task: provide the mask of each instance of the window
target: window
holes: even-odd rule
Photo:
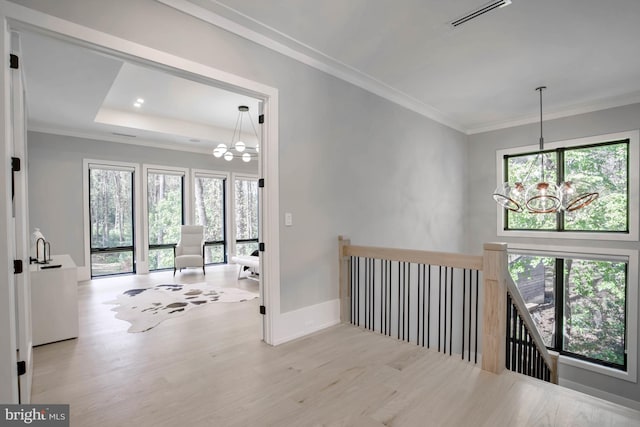
[[[174,262],[173,246],[180,240],[180,226],[184,224],[185,172],[177,170],[165,170],[147,169],[147,208],[149,253],[148,258],[150,271],[164,269],[173,268]]]
[[[529,177],[537,177],[543,173],[547,180],[558,182],[570,180],[587,182],[599,190],[601,196],[588,206],[578,211],[541,214],[517,213],[498,208],[498,235],[511,236],[544,237],[619,240],[638,240],[638,132],[634,131],[547,144],[542,163],[534,148],[530,147],[498,151],[498,172],[499,180],[513,182]]]
[[[134,169],[108,165],[88,164],[89,184],[89,218],[90,240],[90,261],[91,277],[131,273],[135,273],[134,226]]]
[[[236,255],[251,255],[253,251],[258,250],[258,184],[257,179],[245,177],[235,177],[234,182],[235,233],[235,237]]]
[[[199,171],[194,172],[194,196],[195,224],[204,225],[205,241],[205,264],[226,263],[226,221],[225,217],[226,201],[226,187],[227,177],[224,175],[217,175]]]
[[[611,254],[594,253],[594,249],[588,253],[570,252],[565,248],[561,251],[535,250],[509,247],[509,271],[519,289],[546,346],[575,361],[584,361],[626,373],[630,369],[635,377],[635,357],[637,314],[637,252],[621,250],[598,251]]]

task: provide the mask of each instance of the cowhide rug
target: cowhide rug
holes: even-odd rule
[[[118,305],[111,310],[116,312],[116,318],[130,322],[131,326],[127,332],[142,332],[150,330],[164,320],[183,315],[191,309],[211,303],[218,302],[241,302],[257,298],[258,294],[235,288],[217,288],[204,283],[194,284],[162,284],[147,288],[129,289],[112,301],[105,302],[105,304],[113,304]]]

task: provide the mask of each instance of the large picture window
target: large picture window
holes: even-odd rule
[[[180,240],[180,227],[184,222],[184,208],[185,190],[184,173],[169,171],[148,169],[147,174],[147,203],[149,254],[149,271],[173,268],[174,262],[173,246]]]
[[[526,148],[502,150],[498,152],[498,176],[501,181],[515,182],[544,173],[545,179],[558,183],[565,181],[580,181],[588,184],[599,192],[599,198],[584,208],[570,212],[566,211],[544,214],[519,213],[499,208],[498,235],[519,235],[531,237],[561,237],[585,239],[638,240],[638,131],[570,140],[547,144],[542,163],[535,150]]]
[[[258,241],[259,237],[258,230],[258,182],[256,178],[240,177],[239,176],[234,179],[234,195],[236,250],[236,254],[246,256],[251,255],[254,251],[258,249]]]
[[[550,349],[561,353],[561,362],[632,381],[636,381],[637,352],[638,251],[619,249],[574,248],[510,244],[508,259],[508,269],[524,300],[534,322],[546,346]]]
[[[203,172],[195,172],[194,177],[194,199],[195,223],[204,226],[205,242],[205,264],[224,263],[227,261],[226,254],[226,221],[225,217],[226,203],[226,187],[227,177]]]
[[[134,169],[108,165],[88,164],[89,182],[90,264],[91,277],[131,273],[135,273],[134,222]]]

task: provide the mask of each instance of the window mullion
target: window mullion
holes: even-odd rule
[[[554,287],[555,301],[555,335],[553,344],[555,351],[562,351],[564,346],[564,299],[565,292],[564,291],[564,259],[560,258],[556,258],[555,263],[555,273],[554,277],[555,283]]]
[[[556,185],[560,188],[561,183],[565,181],[565,158],[564,153],[565,151],[562,147],[556,150],[557,180]],[[559,209],[556,214],[556,227],[558,231],[562,232],[565,228],[565,214],[563,209]]]

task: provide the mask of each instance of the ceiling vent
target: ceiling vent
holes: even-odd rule
[[[135,138],[137,136],[135,135],[122,133],[116,132],[112,132],[113,135],[118,136],[131,138]]]
[[[511,0],[499,0],[490,2],[472,11],[467,13],[463,16],[449,23],[454,28],[474,19],[495,9],[507,6],[511,4]]]

